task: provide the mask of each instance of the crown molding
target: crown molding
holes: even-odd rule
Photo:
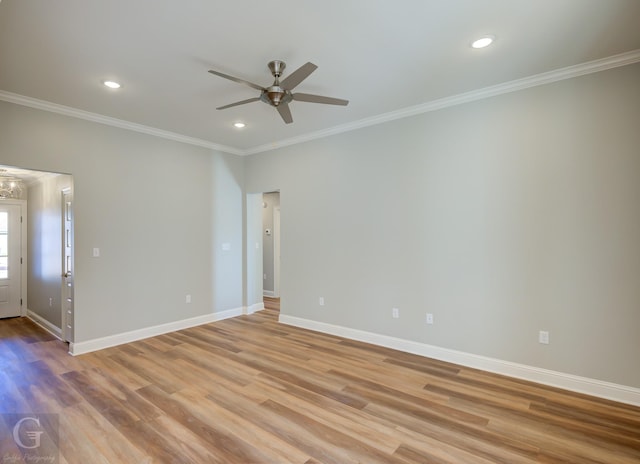
[[[330,136],[421,114],[495,96],[585,75],[640,62],[640,49],[608,57],[531,76],[456,95],[435,100],[422,104],[390,112],[327,129],[280,141],[258,146],[243,151],[245,155],[250,155]]]
[[[0,100],[21,105],[129,130],[236,155],[251,155],[306,142],[334,135],[442,109],[495,96],[585,75],[640,62],[640,49],[638,49],[605,58],[563,68],[440,99],[409,107],[299,136],[246,149],[231,147],[123,120],[0,90]]]
[[[245,152],[236,148],[226,146],[168,131],[90,112],[54,103],[0,90],[0,100],[28,107],[107,125],[183,143],[237,155],[241,155]]]

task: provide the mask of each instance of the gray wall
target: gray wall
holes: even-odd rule
[[[28,227],[27,239],[28,259],[27,263],[28,295],[28,309],[42,317],[56,327],[61,329],[61,289],[62,255],[61,251],[62,237],[62,202],[61,193],[63,188],[72,188],[72,177],[67,175],[57,175],[41,179],[29,185],[27,209]]]
[[[280,189],[282,210],[282,250],[281,291],[284,314],[640,388],[637,356],[640,351],[640,140],[640,64],[628,66],[495,97],[249,157],[246,164],[247,192]],[[550,330],[551,343],[543,346],[537,342],[538,330]],[[435,325],[425,325],[426,312],[434,313]],[[400,319],[391,319],[391,307],[400,307]],[[325,297],[326,306],[318,306],[318,296]]]
[[[263,287],[265,292],[269,292],[272,297],[275,289],[274,258],[274,209],[280,207],[280,196],[279,192],[270,192],[263,194],[263,202],[267,205],[262,210],[262,230],[263,252]],[[270,235],[265,234],[266,229],[270,229],[271,233]]]
[[[280,190],[282,212],[282,311],[286,314],[640,388],[640,372],[637,368],[640,319],[640,130],[640,65],[637,64],[429,113],[266,153],[242,158],[112,127],[0,102],[0,164],[73,174],[75,198],[76,342],[257,303],[259,266],[243,266],[257,229],[248,214],[259,214],[253,193]],[[537,331],[550,330],[551,345],[537,344]],[[423,324],[426,311],[436,315],[433,327]],[[391,319],[391,307],[400,307],[400,319]],[[90,257],[93,247],[101,248],[101,258]],[[185,304],[185,294],[192,294],[192,304]],[[325,297],[326,306],[318,306],[319,296]]]
[[[134,132],[7,103],[0,101],[0,164],[72,174],[74,180],[75,210],[75,342],[83,341],[243,306],[243,246],[244,162],[242,158]],[[101,258],[92,258],[93,247],[101,248]],[[185,294],[192,294],[192,304],[185,304]],[[222,243],[230,243],[230,251],[222,251]]]

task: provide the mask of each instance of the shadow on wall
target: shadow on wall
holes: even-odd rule
[[[212,187],[213,209],[211,229],[212,233],[212,311],[216,312],[243,307],[243,257],[244,194],[242,186],[244,182],[244,166],[242,158],[234,155],[219,153],[214,153],[212,165]]]

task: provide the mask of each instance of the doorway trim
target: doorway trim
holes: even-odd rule
[[[249,237],[255,237],[255,246],[260,248],[260,253],[253,253],[253,246],[247,248],[247,252],[245,255],[245,265],[246,273],[244,294],[247,300],[245,304],[248,308],[261,307],[260,309],[264,309],[264,297],[274,297],[274,295],[265,292],[263,284],[264,280],[263,275],[263,256],[264,242],[263,211],[264,205],[262,196],[266,193],[271,193],[278,192],[280,195],[280,203],[282,200],[282,191],[279,189],[260,191],[249,191],[246,195],[248,205],[250,203],[249,199],[259,196],[261,200],[258,208],[245,208],[244,231],[244,235],[248,244],[253,243]],[[278,297],[280,297],[282,280],[280,276],[280,260],[278,260],[279,273],[278,274]],[[256,289],[259,289],[259,294],[253,295],[254,288],[252,282],[256,282]],[[283,250],[280,242],[278,240],[279,250]],[[279,223],[278,232],[280,237],[281,226]],[[253,298],[259,302],[252,305]],[[252,309],[249,313],[254,312]]]
[[[274,298],[280,298],[280,247],[281,249],[280,240],[280,230],[281,210],[279,205],[273,212],[273,256],[274,270],[273,268],[274,276]]]
[[[28,236],[27,232],[28,228],[27,213],[27,200],[20,200],[21,206],[21,281],[21,297],[22,301],[21,312],[22,317],[27,316],[28,301],[27,299],[28,291],[27,293],[28,277],[27,273],[28,253]]]
[[[74,306],[75,302],[74,288],[75,282],[74,249],[74,221],[73,198],[73,191],[72,187],[65,187],[60,190],[61,212],[61,245],[61,285],[60,289],[61,293],[60,305],[61,313],[60,336],[62,341],[67,342],[72,342],[75,326],[74,322],[75,310]],[[67,243],[70,250],[69,255],[70,263],[66,265],[66,253]],[[71,196],[71,205],[69,208],[66,201],[67,196]],[[69,290],[64,286],[70,282],[71,284],[70,296]],[[67,235],[66,222],[69,221],[69,235]],[[70,297],[70,303],[67,302],[67,297]]]

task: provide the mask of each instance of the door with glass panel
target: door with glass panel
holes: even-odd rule
[[[21,205],[2,204],[0,201],[0,318],[15,317],[21,315],[21,278],[22,274],[21,265]]]

